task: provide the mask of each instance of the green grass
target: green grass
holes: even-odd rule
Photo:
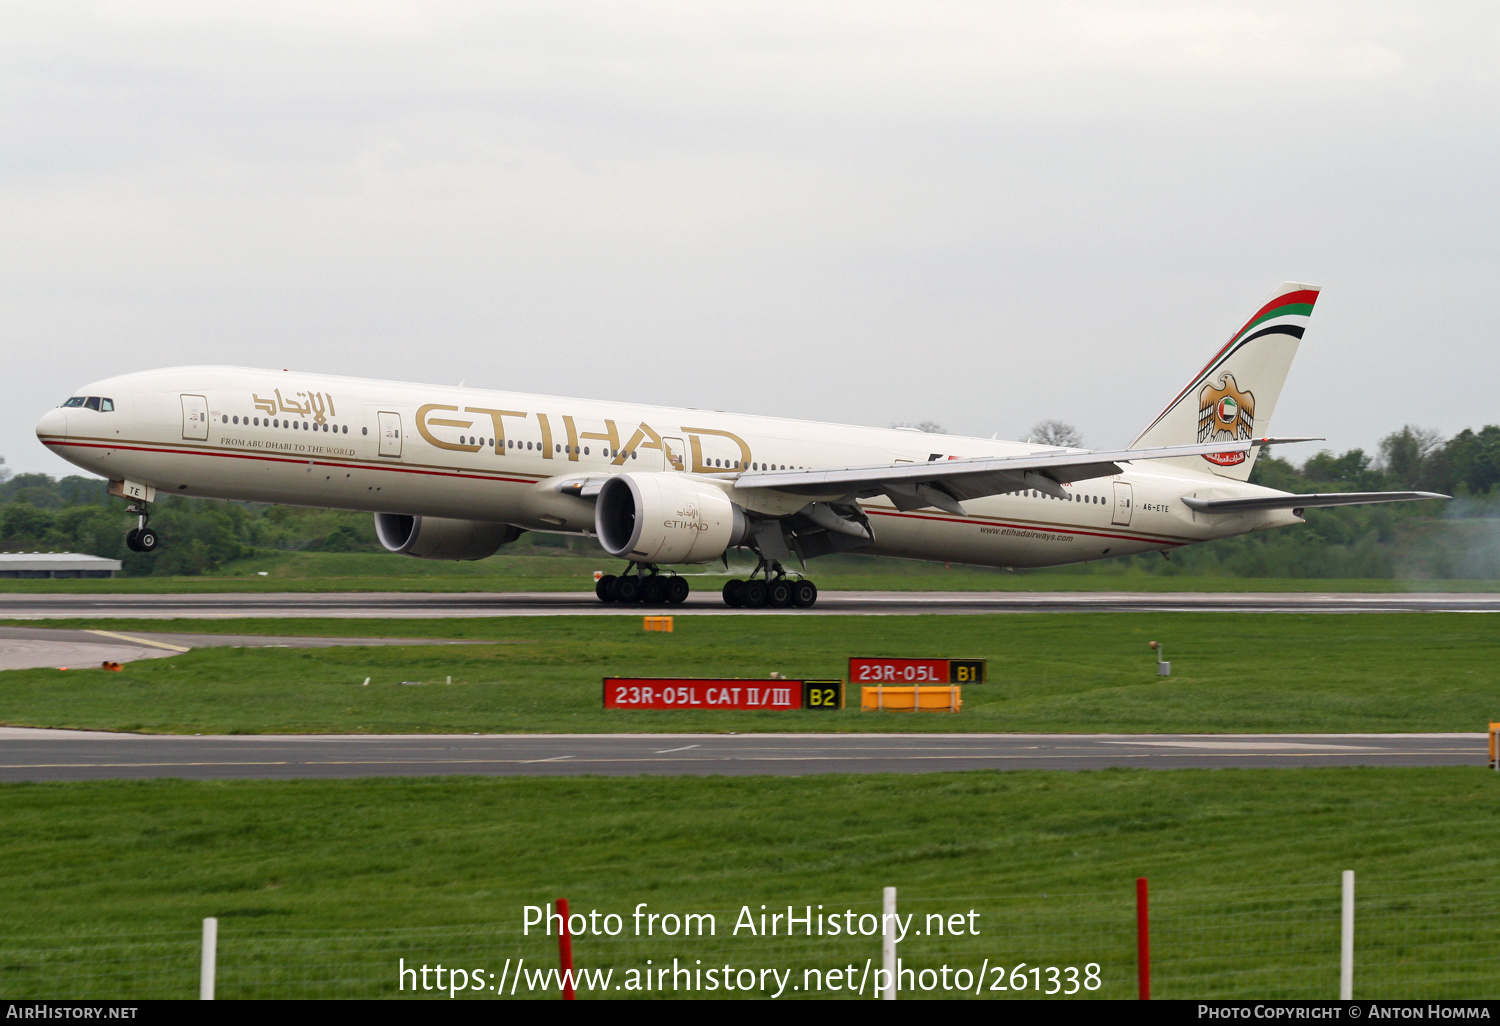
[[[0,858],[7,869],[1,895],[0,985],[8,997],[189,997],[196,990],[196,931],[203,916],[220,918],[220,996],[395,996],[397,958],[499,971],[507,956],[555,965],[554,941],[521,935],[522,908],[566,895],[575,911],[718,912],[715,938],[578,938],[579,965],[623,970],[667,959],[796,969],[879,961],[878,938],[761,939],[728,934],[742,905],[877,911],[881,886],[898,884],[904,912],[979,913],[977,938],[911,937],[901,949],[908,965],[1101,965],[1101,997],[1133,997],[1133,884],[1137,875],[1151,878],[1157,997],[1332,997],[1337,991],[1338,872],[1354,868],[1360,879],[1359,996],[1490,996],[1500,989],[1493,949],[1500,936],[1495,880],[1500,812],[1496,775],[1479,768],[1034,772],[772,778],[524,778],[194,783],[173,781],[0,785]]]
[[[492,646],[305,649],[202,649],[177,657],[129,663],[123,672],[23,670],[0,673],[0,723],[161,732],[1012,731],[1228,732],[1475,731],[1500,718],[1500,636],[1491,617],[1460,614],[1257,615],[1202,613],[1071,613],[997,616],[829,617],[677,617],[674,634],[644,633],[636,616],[391,620],[60,621],[55,624],[118,630],[459,638],[498,642]],[[627,712],[601,709],[601,677],[640,675],[840,677],[851,654],[988,658],[990,683],[966,689],[962,714],[861,713],[856,695],[837,713]],[[1174,675],[1158,679],[1147,641],[1163,640]]]
[[[296,552],[236,561],[229,570],[206,576],[121,578],[92,580],[0,580],[0,593],[191,593],[321,591],[591,591],[593,571],[617,572],[622,564],[606,556],[544,551],[498,555],[472,563],[434,562],[385,554]],[[1125,565],[1083,573],[1062,570],[1009,572],[999,569],[944,565],[921,561],[844,555],[814,560],[807,573],[826,590],[1082,591],[1387,592],[1492,592],[1500,589],[1498,580],[1445,580],[1258,578],[1223,576],[1165,576],[1140,573]],[[682,567],[697,589],[717,590],[728,577],[715,563],[709,567]],[[736,562],[735,573],[743,577],[753,566]]]

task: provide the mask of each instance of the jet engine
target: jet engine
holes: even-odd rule
[[[387,551],[423,559],[461,561],[479,560],[491,556],[503,545],[515,541],[523,530],[510,524],[385,513],[375,514],[375,527],[378,539]]]
[[[740,506],[735,505],[721,489],[678,473],[635,473],[616,474],[605,481],[596,499],[595,524],[599,542],[610,555],[643,563],[694,563],[716,559],[730,546],[742,543],[749,535],[749,522]]]

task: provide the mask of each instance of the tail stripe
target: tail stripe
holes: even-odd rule
[[[1282,324],[1265,328],[1245,338],[1242,342],[1246,343],[1270,334],[1286,334],[1301,340],[1304,336],[1306,329],[1301,326]]]
[[[1307,316],[1311,314],[1318,295],[1317,290],[1303,290],[1278,297],[1267,304],[1250,319],[1231,340],[1232,341],[1257,324],[1274,317],[1293,315]]]
[[[1309,316],[1318,297],[1319,289],[1308,289],[1290,292],[1274,297],[1251,317],[1210,360],[1188,385],[1179,392],[1141,434],[1143,436],[1153,428],[1187,395],[1202,384],[1215,370],[1243,346],[1256,339],[1271,334],[1286,334],[1301,339],[1306,331],[1303,327],[1288,324],[1274,325],[1247,335],[1256,326],[1272,319],[1293,316]]]

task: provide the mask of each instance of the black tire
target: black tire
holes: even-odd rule
[[[793,587],[793,604],[799,608],[811,608],[817,600],[817,587],[812,581],[804,580],[796,583]]]
[[[732,579],[725,584],[722,590],[723,603],[732,608],[739,608],[743,606],[745,581],[737,579]]]
[[[159,535],[153,530],[148,527],[138,530],[136,540],[136,550],[145,553],[154,552],[160,543]]]
[[[601,602],[610,603],[615,601],[613,586],[617,578],[613,575],[606,574],[599,579],[596,583],[596,595]]]
[[[138,543],[139,529],[132,528],[128,531],[125,537],[125,541],[128,548],[132,551],[138,552],[141,551]]]
[[[623,576],[616,579],[612,588],[615,602],[628,604],[639,601],[640,595],[640,588],[637,578],[629,576]]]
[[[667,602],[675,605],[683,603],[690,593],[690,585],[684,577],[672,576],[666,583]]]
[[[767,584],[767,593],[766,606],[773,608],[787,608],[791,606],[793,601],[793,592],[792,583],[783,579],[777,579]]]
[[[763,608],[767,602],[767,585],[761,580],[751,580],[745,582],[742,594],[742,606],[749,608]]]
[[[664,603],[666,599],[666,584],[664,578],[653,574],[645,579],[641,585],[640,600],[642,604],[651,605],[659,605]]]

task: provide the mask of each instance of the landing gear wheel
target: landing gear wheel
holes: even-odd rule
[[[742,593],[742,606],[750,608],[762,608],[766,606],[768,597],[766,584],[758,580],[745,581]]]
[[[684,577],[673,576],[666,581],[666,600],[672,604],[681,604],[688,597],[690,590],[690,585]]]
[[[636,578],[623,576],[616,579],[612,588],[615,602],[627,604],[637,602],[640,596],[640,587]]]
[[[818,589],[812,581],[803,580],[795,583],[792,587],[792,603],[799,608],[810,608],[816,603]]]
[[[732,608],[738,608],[744,606],[744,590],[747,582],[737,579],[732,579],[725,584],[722,590],[723,603]]]
[[[786,608],[791,606],[793,602],[793,592],[792,583],[782,579],[777,579],[770,582],[766,587],[766,605],[773,608]]]
[[[132,551],[141,551],[138,544],[139,529],[130,529],[125,536],[125,541],[128,548]]]
[[[154,552],[160,542],[159,535],[153,530],[148,527],[135,529],[127,533],[126,540],[128,547],[137,552],[148,553]]]
[[[640,600],[643,605],[658,605],[663,604],[666,598],[666,587],[664,579],[657,575],[647,576],[641,584],[640,593]]]
[[[601,602],[610,603],[615,601],[615,597],[613,587],[617,579],[614,575],[604,575],[596,583],[596,595]]]

